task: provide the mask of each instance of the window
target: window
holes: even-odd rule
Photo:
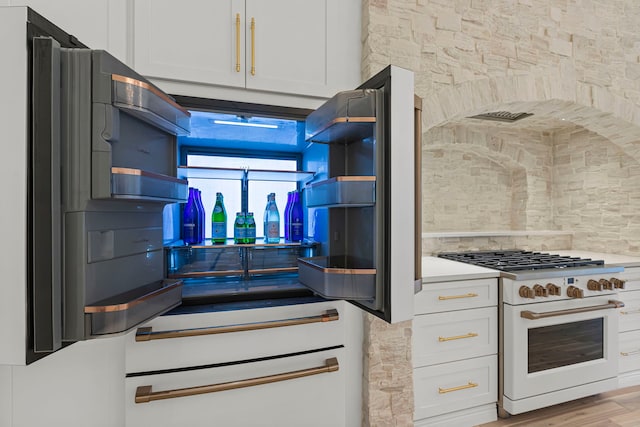
[[[189,185],[201,191],[203,204],[205,208],[205,234],[206,238],[211,238],[211,214],[216,198],[216,192],[223,193],[225,207],[227,212],[227,237],[233,237],[233,226],[236,213],[241,211],[242,191],[242,181],[233,179],[189,179]],[[210,155],[200,154],[187,154],[187,165],[192,166],[221,168],[296,171],[298,163],[296,159],[247,157],[214,154]],[[267,181],[249,181],[248,190],[248,212],[253,212],[257,224],[256,233],[258,238],[264,237],[264,232],[262,227],[264,211],[267,200],[267,195],[273,191],[276,195],[276,202],[280,215],[280,235],[284,237],[284,222],[283,211],[287,201],[287,193],[297,188],[296,182]]]

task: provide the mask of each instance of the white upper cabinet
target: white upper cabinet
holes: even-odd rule
[[[66,32],[74,36],[84,44],[93,49],[101,49],[106,50],[123,62],[126,60],[126,19],[127,13],[126,0],[96,0],[92,1],[80,0],[5,0],[3,4],[11,6],[29,6],[36,12]]]
[[[223,1],[189,0],[178,2],[167,0],[135,0],[133,54],[135,70],[148,77],[167,80],[318,97],[330,97],[337,91],[356,87],[360,81],[360,0],[229,0]]]

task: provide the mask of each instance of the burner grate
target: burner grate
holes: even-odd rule
[[[543,269],[568,268],[605,265],[603,260],[594,260],[587,258],[572,257],[546,253],[516,250],[510,250],[508,251],[484,251],[462,252],[447,252],[438,254],[438,257],[508,272],[515,271],[522,271]]]

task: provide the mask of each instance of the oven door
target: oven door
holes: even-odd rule
[[[504,303],[504,395],[512,401],[616,377],[617,373],[618,353],[618,320],[616,307],[622,304],[605,296],[576,300],[560,301],[513,306]]]

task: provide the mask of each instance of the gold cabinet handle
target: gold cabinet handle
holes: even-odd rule
[[[301,370],[260,377],[222,383],[171,390],[152,392],[152,386],[141,386],[136,388],[135,403],[147,403],[156,400],[169,399],[223,391],[240,388],[248,387],[293,379],[325,373],[334,372],[339,370],[339,365],[336,357],[325,360],[325,365]]]
[[[640,349],[636,350],[628,352],[621,352],[619,353],[623,356],[630,356],[638,354],[640,354]]]
[[[241,25],[240,15],[238,12],[236,15],[235,27],[236,25],[236,72],[240,72],[241,70],[240,49],[241,51],[241,38],[240,31],[241,29],[240,25]]]
[[[335,309],[331,309],[320,315],[306,317],[242,324],[228,325],[213,327],[152,332],[152,327],[137,328],[135,341],[140,342],[161,339],[177,338],[206,335],[246,331],[272,328],[322,322],[335,321],[339,320],[339,312]]]
[[[468,384],[460,386],[445,389],[441,388],[438,389],[439,394],[444,394],[446,393],[458,391],[466,389],[478,387],[478,384],[473,382],[469,381]]]
[[[252,17],[251,22],[251,28],[250,26],[251,32],[251,71],[250,71],[252,76],[255,76],[256,72],[255,65],[255,18]]]
[[[625,315],[636,314],[640,313],[640,309],[635,309],[637,310],[621,311],[620,310],[620,314]]]
[[[607,304],[598,305],[598,306],[583,307],[571,309],[561,310],[546,312],[539,313],[530,311],[523,311],[519,314],[521,318],[525,318],[531,320],[535,320],[545,318],[581,313],[614,308],[619,308],[624,307],[624,303],[620,301],[613,300],[609,300]]]
[[[456,336],[448,337],[439,337],[438,340],[439,342],[443,342],[455,340],[462,339],[477,337],[479,335],[476,333],[468,333],[468,334]]]
[[[449,300],[454,299],[469,298],[476,297],[479,295],[475,293],[466,293],[468,294],[461,295],[441,296],[438,297],[439,300]]]

